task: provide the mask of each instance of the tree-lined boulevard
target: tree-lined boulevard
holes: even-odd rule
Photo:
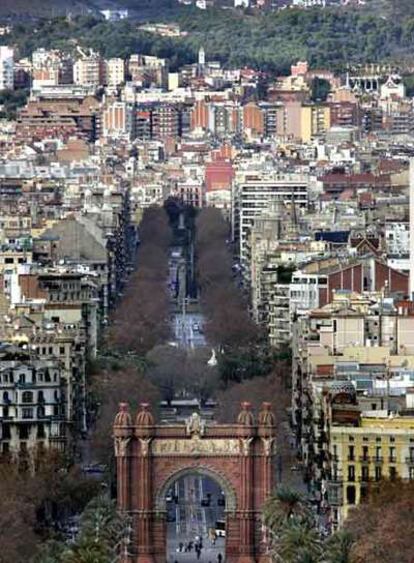
[[[180,210],[190,222],[182,252],[185,268],[195,269],[197,285],[197,298],[187,288],[181,296],[192,312],[182,311],[178,291],[171,291],[171,280],[178,272],[172,267],[171,247],[177,252],[177,218],[170,210],[169,214],[164,208],[149,208],[144,212],[140,228],[140,242],[135,269],[113,316],[98,358],[90,364],[89,408],[94,428],[80,449],[81,463],[98,463],[107,467],[104,480],[88,479],[71,460],[54,459],[40,465],[36,473],[11,471],[0,482],[4,534],[0,563],[26,563],[35,551],[35,563],[110,563],[121,560],[132,540],[129,522],[119,517],[110,498],[115,480],[111,426],[120,401],[127,399],[133,411],[144,400],[150,403],[155,414],[166,408],[171,422],[185,415],[176,404],[193,405],[202,410],[207,404],[216,421],[227,422],[235,419],[241,401],[248,399],[254,407],[269,399],[273,401],[278,435],[277,481],[284,484],[267,503],[264,514],[274,561],[329,563],[377,563],[379,552],[383,561],[391,561],[390,546],[384,539],[393,530],[392,553],[398,553],[398,562],[410,563],[410,547],[405,540],[412,510],[410,485],[384,487],[382,494],[372,491],[372,503],[356,509],[345,530],[324,541],[320,531],[320,518],[314,512],[300,482],[300,473],[290,471],[295,459],[295,444],[290,432],[287,414],[289,403],[289,357],[272,353],[261,330],[252,320],[234,268],[228,226],[216,209],[201,210],[195,218],[190,210]],[[171,507],[168,542],[170,561],[194,561],[188,551],[179,552],[180,547],[200,535],[205,543],[199,560],[213,562],[226,547],[223,538],[214,545],[208,539],[208,530],[220,516],[208,506],[202,506],[209,480],[187,476],[178,486],[177,504]],[[173,324],[190,323],[191,331],[201,331],[204,337],[192,346]],[[217,502],[218,491],[212,491],[212,502]],[[370,539],[363,533],[367,525],[370,530]],[[185,271],[186,288],[192,286]],[[189,244],[194,244],[194,256],[189,251]],[[13,512],[12,520],[5,517]]]

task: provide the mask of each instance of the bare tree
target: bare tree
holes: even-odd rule
[[[117,349],[123,353],[132,352],[143,355],[156,345],[166,341],[170,335],[169,316],[169,297],[167,288],[168,268],[168,251],[171,240],[171,230],[168,223],[168,218],[163,208],[150,208],[145,210],[140,226],[140,235],[141,241],[137,261],[137,268],[130,279],[123,298],[113,315],[107,338],[108,345]]]
[[[97,397],[99,404],[99,413],[92,439],[93,454],[104,463],[111,459],[113,447],[112,440],[112,425],[120,402],[128,400],[132,412],[136,411],[140,402],[148,402],[152,405],[153,411],[157,411],[160,395],[156,387],[141,373],[139,369],[131,364],[125,366],[118,371],[105,370],[94,376],[92,388]]]

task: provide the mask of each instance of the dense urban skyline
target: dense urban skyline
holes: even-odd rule
[[[414,494],[414,71],[412,67],[414,8],[409,0],[257,0],[45,1],[6,0],[0,5],[0,472],[0,562],[9,563],[327,563],[412,563]]]

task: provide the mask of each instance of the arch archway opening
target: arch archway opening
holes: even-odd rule
[[[220,476],[215,473],[202,468],[190,468],[178,472],[165,482],[158,497],[158,506],[166,515],[166,561],[174,563],[193,563],[197,561],[201,563],[226,562],[227,515],[235,510],[235,495],[226,481]]]

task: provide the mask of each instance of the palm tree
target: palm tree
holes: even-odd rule
[[[355,542],[351,533],[346,530],[340,530],[326,540],[324,547],[324,563],[351,563],[351,554],[353,546]]]
[[[62,562],[65,563],[108,563],[111,559],[106,550],[98,545],[88,545],[84,544],[86,545],[76,547],[70,550],[63,555]]]
[[[322,543],[316,527],[312,523],[293,516],[283,526],[279,531],[279,535],[273,538],[272,546],[272,550],[275,556],[275,560],[285,563],[319,563],[322,553]]]
[[[263,517],[265,526],[274,532],[283,526],[293,517],[308,521],[312,519],[310,509],[303,495],[297,491],[293,490],[288,487],[283,486],[278,488],[267,502],[263,511]]]

